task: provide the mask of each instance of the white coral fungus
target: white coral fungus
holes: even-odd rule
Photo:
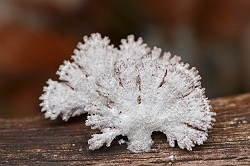
[[[47,82],[48,86],[43,88],[45,93],[39,99],[43,101],[40,105],[42,108],[42,112],[46,112],[45,117],[53,120],[57,118],[58,116],[62,116],[62,119],[66,121],[71,117],[76,116],[82,114],[86,112],[84,108],[86,104],[93,100],[97,99],[102,100],[106,100],[96,92],[96,86],[95,81],[101,74],[105,72],[109,73],[113,71],[113,67],[115,62],[119,59],[125,59],[129,58],[138,59],[148,54],[150,50],[145,43],[143,45],[143,41],[140,37],[137,41],[134,41],[134,36],[130,35],[127,40],[123,39],[119,50],[113,47],[113,45],[109,45],[110,41],[107,37],[102,38],[99,33],[93,33],[90,38],[86,36],[83,38],[85,43],[79,43],[77,47],[74,51],[74,55],[72,56],[73,62],[65,61],[63,65],[60,66],[56,74],[60,76],[59,78],[61,82],[49,80]]]
[[[208,99],[204,96],[204,89],[201,88],[200,77],[197,70],[180,61],[180,57],[176,56],[171,57],[170,53],[165,53],[161,57],[161,49],[157,48],[151,50],[143,43],[141,38],[134,42],[134,36],[129,36],[127,40],[123,40],[119,50],[109,45],[109,39],[103,38],[98,34],[93,34],[90,38],[84,37],[85,43],[78,45],[78,49],[73,57],[73,62],[66,62],[60,67],[58,73],[62,82],[48,80],[48,87],[44,88],[45,93],[41,96],[42,104],[42,111],[46,111],[45,116],[54,119],[61,114],[66,121],[69,117],[88,112],[88,118],[85,124],[95,129],[100,129],[103,134],[95,134],[89,141],[90,149],[97,149],[104,145],[109,146],[115,137],[119,135],[127,136],[128,149],[136,153],[149,151],[154,141],[151,138],[152,132],[157,131],[163,132],[166,136],[170,146],[175,147],[175,140],[180,148],[191,150],[196,144],[201,145],[207,138],[208,129],[212,127],[215,113],[211,112],[211,106]]]

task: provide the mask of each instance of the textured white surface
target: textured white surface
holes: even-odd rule
[[[150,55],[145,56],[139,60],[120,60],[115,63],[115,71],[113,74],[105,73],[97,80],[97,92],[108,99],[108,105],[97,101],[88,105],[86,109],[89,114],[86,124],[102,131],[102,134],[94,134],[92,139],[89,139],[90,149],[99,149],[105,142],[108,147],[112,141],[116,136],[121,135],[128,137],[128,149],[135,153],[148,151],[153,143],[151,136],[153,131],[158,131],[162,132],[166,135],[170,146],[174,148],[176,140],[180,148],[191,150],[195,144],[201,145],[207,138],[207,130],[212,127],[213,115],[209,102],[205,96],[200,84],[200,76],[195,68],[188,69],[189,65],[181,62],[179,56],[170,57],[170,53],[166,53],[160,58],[160,49],[155,48]]]
[[[56,81],[48,80],[48,86],[44,88],[44,94],[39,98],[43,102],[39,105],[42,107],[42,111],[45,112],[45,117],[53,120],[57,118],[58,116],[62,116],[62,119],[67,121],[71,117],[85,113],[84,106],[92,100],[98,99],[105,103],[105,99],[96,92],[96,86],[95,81],[97,77],[101,74],[106,72],[110,74],[113,70],[114,64],[118,59],[128,59],[126,58],[138,59],[147,54],[151,50],[143,42],[140,37],[136,42],[133,35],[128,36],[128,38],[121,40],[122,43],[119,50],[110,45],[110,40],[106,37],[102,38],[99,33],[94,33],[90,37],[84,36],[84,43],[79,43],[77,47],[74,51],[74,55],[72,56],[73,62],[68,61],[64,61],[64,64],[60,66],[57,72],[59,76],[60,82]]]
[[[100,129],[102,133],[93,135],[89,141],[90,149],[97,149],[104,145],[109,146],[116,136],[120,135],[127,136],[128,140],[127,142],[129,150],[136,153],[149,151],[153,143],[151,138],[152,132],[157,131],[163,132],[166,136],[170,146],[174,147],[176,142],[180,148],[191,150],[196,144],[200,145],[208,138],[207,130],[211,128],[215,113],[211,112],[211,106],[208,99],[204,96],[204,90],[201,86],[200,77],[197,70],[180,61],[180,57],[176,56],[171,57],[171,53],[164,53],[161,57],[161,49],[157,48],[150,50],[140,37],[137,41],[134,41],[134,36],[128,36],[127,40],[122,39],[119,50],[110,45],[107,37],[103,38],[98,34],[92,34],[90,38],[84,37],[85,44],[78,44],[78,49],[74,50],[73,62],[66,61],[60,67],[57,73],[61,82],[49,80],[48,86],[44,88],[44,93],[40,98],[42,101],[41,105],[46,117],[51,119],[55,119],[60,115],[65,120],[73,116],[88,112],[88,118],[85,124],[95,129]],[[124,140],[119,142],[124,144]]]
[[[172,155],[168,157],[168,160],[173,161],[175,160],[175,157]]]

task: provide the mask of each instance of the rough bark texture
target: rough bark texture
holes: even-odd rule
[[[162,133],[158,132],[153,133],[153,139],[155,143],[150,151],[146,153],[136,154],[130,152],[126,149],[126,145],[119,145],[115,140],[109,148],[105,147],[94,151],[88,150],[88,140],[92,134],[96,132],[85,126],[86,115],[71,119],[67,123],[59,120],[53,121],[46,119],[45,120],[41,112],[41,116],[23,119],[0,119],[0,165],[91,165],[250,165],[250,94],[241,95],[239,96],[215,99],[211,101],[213,107],[213,111],[217,113],[216,122],[213,129],[210,131],[208,139],[204,145],[197,146],[191,151],[183,150],[177,147],[173,148],[169,147],[165,137]],[[174,155],[174,161],[171,161],[168,157]]]

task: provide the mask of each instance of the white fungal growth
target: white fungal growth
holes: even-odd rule
[[[66,120],[71,117],[88,112],[88,118],[86,121],[86,125],[94,129],[100,129],[102,133],[93,135],[89,142],[89,148],[93,150],[99,148],[105,144],[109,146],[118,135],[127,136],[128,140],[118,142],[121,143],[127,143],[129,150],[136,153],[149,151],[153,143],[151,136],[153,131],[159,131],[164,133],[170,146],[174,147],[176,142],[180,148],[190,150],[197,144],[199,145],[206,141],[208,129],[212,128],[215,113],[211,112],[211,106],[208,99],[204,96],[204,90],[201,86],[200,80],[201,78],[195,68],[189,68],[189,64],[184,64],[178,56],[171,57],[171,53],[165,53],[161,57],[161,49],[155,47],[153,50],[149,49],[140,37],[136,42],[131,34],[127,39],[121,40],[121,44],[119,49],[114,48],[107,37],[102,38],[100,34],[96,33],[91,35],[91,37],[84,37],[84,44],[80,43],[72,56],[73,62],[66,61],[59,68],[57,72],[60,81],[48,80],[48,86],[44,88],[44,93],[40,98],[42,101],[41,106],[46,118],[55,119],[59,116]]]
[[[170,161],[174,161],[175,159],[176,158],[172,155],[168,157],[169,162]]]
[[[44,88],[44,94],[40,98],[42,101],[41,106],[46,118],[50,118],[52,120],[56,119],[59,115],[63,117],[61,118],[66,121],[71,117],[82,114],[86,112],[84,108],[86,104],[93,100],[98,99],[105,103],[105,99],[96,92],[96,86],[95,81],[101,74],[106,72],[109,73],[113,72],[114,63],[119,59],[127,58],[138,59],[143,56],[147,55],[150,50],[143,42],[141,38],[134,42],[134,36],[132,35],[128,36],[127,40],[123,39],[119,50],[113,47],[113,45],[109,45],[110,41],[107,37],[102,38],[99,33],[93,33],[90,38],[86,36],[83,38],[85,43],[79,43],[77,47],[74,51],[74,55],[72,56],[73,62],[65,61],[63,65],[60,66],[57,72],[59,76],[60,82],[56,81],[48,80],[48,86]]]
[[[138,60],[120,60],[115,63],[115,72],[111,73],[105,73],[97,79],[97,91],[108,99],[108,103],[104,104],[98,101],[93,102],[85,108],[89,114],[86,124],[94,129],[99,128],[103,134],[94,134],[92,139],[89,139],[90,149],[99,149],[104,143],[109,146],[114,138],[119,135],[127,136],[128,140],[128,149],[136,153],[149,151],[153,143],[151,136],[153,131],[158,131],[162,132],[166,135],[170,146],[174,148],[176,140],[180,148],[191,150],[196,144],[201,145],[207,138],[207,130],[212,127],[213,115],[216,115],[211,111],[211,107],[208,100],[204,95],[204,89],[201,88],[200,81],[200,76],[195,68],[188,69],[189,65],[180,62],[180,58],[176,56],[170,59],[170,53],[166,53],[160,58],[160,49],[155,48],[150,55],[145,56]]]

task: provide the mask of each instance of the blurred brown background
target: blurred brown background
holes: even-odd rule
[[[112,43],[118,46],[121,38],[125,38],[130,34],[134,34],[137,38],[141,36],[150,47],[157,46],[164,50],[181,56],[183,61],[197,67],[202,77],[202,84],[206,89],[207,96],[211,98],[248,92],[250,87],[250,0],[179,0],[174,1],[170,0],[59,0],[0,0],[0,117],[4,118],[11,117],[26,117],[41,114],[39,106],[39,97],[42,93],[42,87],[46,85],[48,78],[57,79],[55,72],[65,59],[69,60],[78,42],[82,41],[83,35],[89,35],[94,32],[99,32],[104,36],[109,36]]]

